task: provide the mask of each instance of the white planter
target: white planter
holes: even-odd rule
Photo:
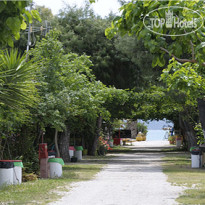
[[[50,178],[57,178],[62,176],[62,165],[56,162],[49,162],[50,168]]]
[[[12,185],[13,183],[13,168],[8,168],[10,169],[6,168],[0,168],[0,187],[3,186]]]
[[[182,143],[182,140],[176,140],[176,145],[177,147],[181,147]]]
[[[199,168],[200,167],[201,155],[195,155],[191,154],[191,167],[194,168]]]
[[[69,150],[69,152],[70,158],[74,156],[74,150]]]
[[[22,182],[22,168],[18,166],[15,166],[13,169],[13,184],[15,185],[23,183]]]
[[[78,160],[82,160],[82,150],[78,150],[80,151],[75,151],[75,158],[76,156]]]

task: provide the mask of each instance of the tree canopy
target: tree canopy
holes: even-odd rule
[[[166,66],[166,57],[170,58],[169,65],[163,71],[161,78],[167,87],[167,91],[175,92],[178,96],[175,101],[175,109],[172,111],[177,113],[176,108],[177,108],[180,119],[186,122],[190,121],[193,127],[193,118],[196,123],[198,121],[196,117],[197,104],[201,122],[204,128],[205,123],[203,115],[204,98],[204,53],[204,32],[205,32],[203,24],[204,12],[204,2],[196,0],[194,1],[169,1],[134,1],[124,4],[121,8],[122,14],[114,19],[110,27],[106,29],[106,35],[108,38],[112,38],[117,34],[123,36],[127,34],[141,39],[147,49],[156,56],[154,57],[152,63],[152,67],[159,66],[163,67]],[[172,15],[171,24],[167,25],[165,22],[168,14]],[[157,19],[158,24],[151,31],[152,23]],[[181,106],[179,98],[184,97],[184,107]],[[195,109],[195,114],[188,111],[193,108]],[[188,24],[193,25],[188,27]]]

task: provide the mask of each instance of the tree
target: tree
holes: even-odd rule
[[[187,78],[187,82],[183,82],[178,79],[178,82],[183,83],[183,86],[187,86],[186,96],[190,97],[189,101],[194,98],[195,103],[198,98],[198,103],[200,118],[204,123],[203,116],[205,116],[201,112],[203,104],[205,104],[201,97],[203,96],[204,92],[200,93],[200,92],[194,93],[189,90],[192,84],[193,78],[197,78],[193,82],[197,82],[201,75],[202,79],[204,75],[203,68],[204,64],[203,55],[203,48],[204,28],[203,26],[196,31],[191,33],[188,35],[176,36],[172,36],[178,34],[182,34],[182,32],[188,32],[188,30],[177,27],[171,30],[164,25],[157,30],[158,34],[150,32],[143,24],[143,18],[145,24],[150,22],[149,21],[146,16],[148,13],[154,10],[155,12],[150,13],[150,18],[156,16],[159,18],[165,18],[165,12],[162,12],[161,8],[166,7],[166,11],[174,12],[177,13],[178,17],[182,19],[186,19],[186,21],[190,21],[190,18],[196,18],[196,13],[188,14],[187,9],[197,10],[197,12],[200,13],[202,19],[203,16],[204,18],[203,1],[165,1],[161,2],[157,1],[138,1],[134,2],[128,3],[121,7],[122,13],[121,17],[115,18],[113,22],[111,27],[106,30],[106,34],[110,39],[117,33],[124,35],[128,33],[130,35],[136,35],[139,39],[143,39],[144,46],[157,56],[153,59],[152,66],[154,67],[158,65],[160,66],[164,66],[165,62],[164,58],[167,53],[177,61],[180,62],[181,70],[177,69],[175,77],[179,74],[179,72],[183,73],[184,79]],[[191,78],[188,73],[182,71],[184,68],[183,63],[189,63],[193,69],[197,67],[197,70],[193,71],[197,74]],[[180,85],[179,88],[175,82],[175,89],[180,89]],[[202,23],[198,20],[197,25]],[[193,88],[196,90],[197,85]]]
[[[58,132],[62,132],[60,142],[61,154],[65,161],[69,161],[68,149],[69,143],[69,136],[71,128],[71,122],[78,118],[90,119],[95,122],[99,116],[105,116],[106,112],[102,113],[103,108],[101,106],[104,101],[104,90],[105,86],[100,82],[95,80],[95,77],[90,70],[91,63],[88,57],[84,55],[80,56],[76,54],[70,53],[66,55],[64,52],[62,45],[57,39],[58,35],[54,30],[47,35],[47,38],[38,43],[31,53],[33,56],[33,62],[37,62],[34,65],[39,68],[39,78],[38,80],[41,85],[39,88],[39,93],[41,100],[36,111],[39,121],[43,128],[50,126],[55,129],[55,140],[57,138]],[[78,130],[84,125],[78,124]],[[57,140],[56,141],[56,149],[58,146]]]
[[[27,121],[30,116],[30,112],[29,110],[30,106],[34,106],[37,98],[36,95],[35,80],[35,70],[31,68],[30,64],[24,60],[26,56],[14,49],[9,51],[7,50],[2,50],[0,54],[0,112],[1,130],[0,128],[1,135],[0,140],[1,158],[3,157],[4,151],[5,146],[2,148],[2,142],[5,141],[4,145],[10,141],[12,136],[15,131],[19,130],[21,125]],[[0,26],[1,27],[0,34],[0,47],[4,48],[8,46],[13,47],[15,38],[17,41],[20,37],[20,31],[25,30],[27,26],[27,22],[31,23],[33,19],[40,19],[37,11],[33,10],[29,12],[26,10],[26,6],[28,6],[29,1],[0,1],[0,13],[1,17]],[[12,156],[7,156],[10,158]]]
[[[1,147],[3,139],[6,143],[10,136],[12,136],[16,130],[19,130],[21,125],[27,121],[30,116],[29,107],[34,106],[37,100],[37,93],[35,79],[35,71],[30,63],[26,62],[26,56],[24,55],[21,56],[16,49],[11,49],[10,51],[6,50],[1,52],[0,57],[0,120],[1,124],[0,129],[0,146],[2,150],[1,156],[2,158],[5,150]]]
[[[194,32],[188,35],[177,36],[168,36],[171,35],[183,34],[181,33],[185,31],[180,28],[180,27],[170,30],[164,26],[161,28],[158,35],[149,31],[143,24],[143,20],[150,11],[156,9],[156,11],[151,15],[165,18],[165,12],[161,12],[160,8],[165,7],[167,8],[166,11],[174,12],[178,13],[179,17],[185,18],[187,21],[190,17],[194,17],[189,13],[188,13],[186,8],[192,9],[198,11],[202,17],[204,16],[203,5],[203,1],[184,1],[165,1],[161,2],[145,1],[138,1],[126,4],[120,8],[123,12],[121,17],[116,17],[113,22],[111,27],[106,30],[107,36],[111,38],[117,32],[124,36],[127,32],[130,35],[136,35],[139,39],[142,38],[146,48],[148,48],[152,53],[156,53],[158,56],[153,63],[153,67],[157,65],[161,66],[166,62],[162,59],[166,53],[170,54],[173,57],[178,61],[182,63],[187,62],[204,64],[203,63],[202,53],[203,45],[202,41],[204,28],[202,26],[197,32],[197,37]],[[187,59],[181,57],[186,54],[187,55]],[[149,21],[145,18],[145,25]],[[179,7],[178,9],[175,7]],[[201,23],[199,19],[199,23]],[[188,57],[192,57],[189,59]]]
[[[123,89],[136,87],[140,87],[146,86],[155,80],[156,74],[152,69],[150,65],[153,56],[147,53],[141,41],[137,41],[136,38],[127,36],[123,37],[117,37],[112,40],[108,40],[105,36],[105,30],[108,26],[114,17],[111,15],[105,19],[93,15],[93,11],[88,7],[79,9],[67,6],[58,16],[58,26],[62,33],[60,40],[63,44],[66,51],[69,52],[74,52],[82,55],[84,53],[89,56],[93,64],[92,69],[97,79],[108,85],[113,85],[117,88]]]

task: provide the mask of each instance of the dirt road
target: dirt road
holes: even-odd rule
[[[132,148],[138,152],[134,152],[125,154],[120,154],[115,158],[110,160],[108,164],[96,177],[96,178],[90,181],[81,182],[73,184],[71,191],[66,194],[61,200],[51,204],[53,205],[67,205],[65,204],[74,205],[169,205],[178,204],[174,201],[183,190],[181,187],[173,186],[167,182],[167,177],[162,171],[161,162],[162,154],[156,151],[167,145],[167,142],[143,142],[141,143],[136,143]]]

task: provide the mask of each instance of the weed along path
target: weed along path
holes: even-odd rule
[[[69,204],[78,205],[166,205],[178,204],[174,201],[179,195],[183,191],[181,187],[173,186],[167,182],[167,176],[162,172],[161,159],[164,153],[158,152],[163,146],[167,146],[165,141],[161,143],[159,147],[159,143],[155,144],[152,142],[143,142],[141,143],[135,143],[130,152],[116,154],[117,157],[108,160],[107,166],[100,172],[97,175],[94,180],[88,181],[73,183],[71,190],[65,194],[61,200],[51,203],[53,205]]]

